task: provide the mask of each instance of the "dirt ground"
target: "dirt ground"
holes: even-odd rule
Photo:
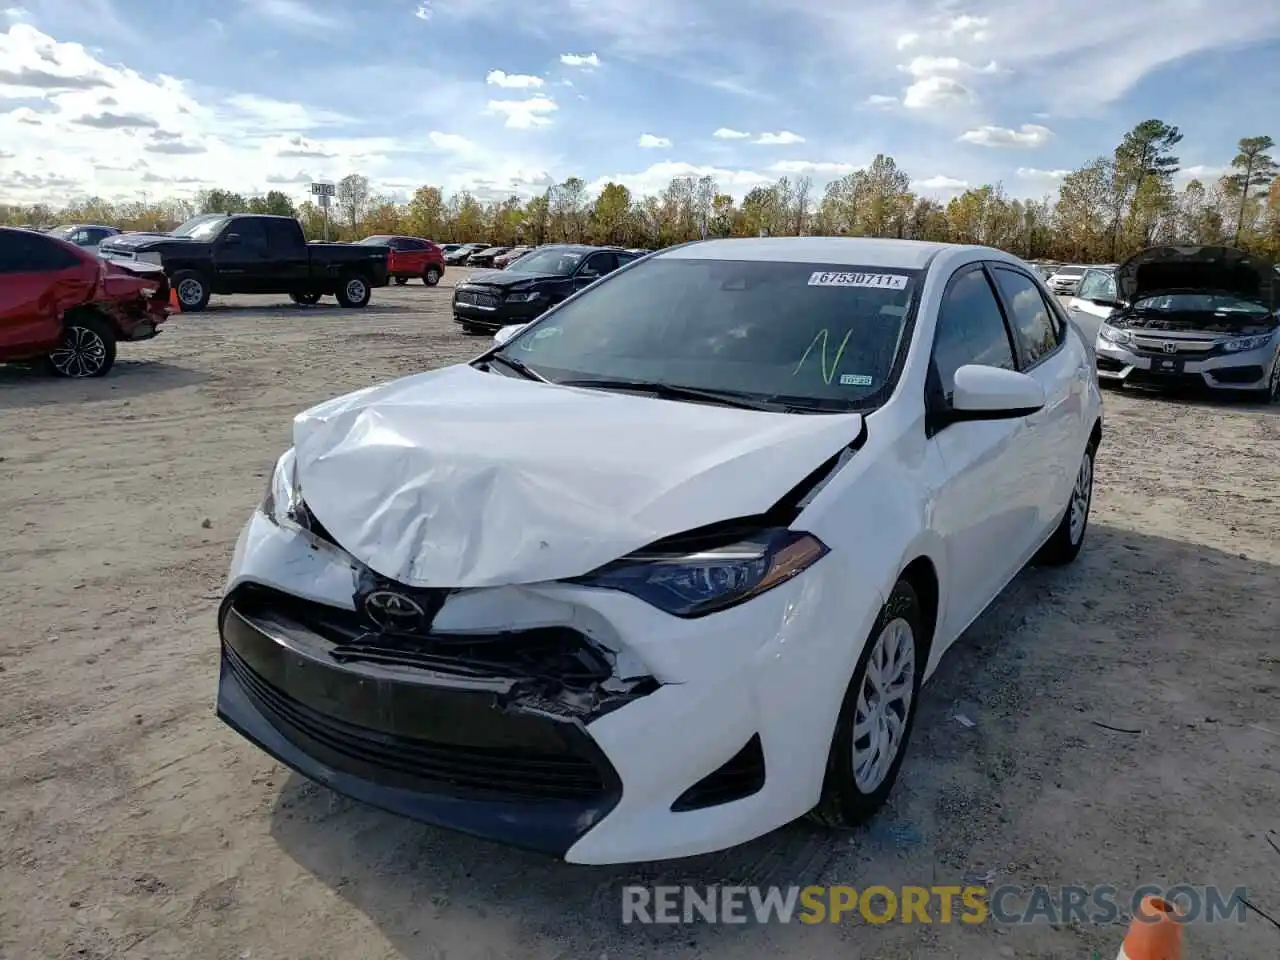
[[[125,346],[113,376],[80,384],[0,367],[0,947],[5,960],[181,958],[185,960],[532,958],[951,958],[1115,956],[1124,927],[954,925],[622,926],[619,888],[625,883],[933,884],[980,877],[992,884],[1211,884],[1248,887],[1250,901],[1280,919],[1280,809],[1280,408],[1109,393],[1093,523],[1080,562],[1065,571],[1026,571],[951,651],[925,693],[914,741],[891,805],[868,830],[835,837],[799,823],[730,853],[638,868],[575,867],[419,826],[339,798],[290,773],[215,720],[216,603],[237,532],[260,496],[296,411],[332,395],[476,354],[484,342],[458,333],[449,319],[447,285],[385,289],[363,313],[247,297],[220,301],[207,314],[176,318],[155,342]],[[1280,932],[1252,913],[1247,921],[1189,928],[1189,957],[1258,959],[1280,955]]]

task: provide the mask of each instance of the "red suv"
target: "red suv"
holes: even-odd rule
[[[104,376],[115,362],[117,342],[152,338],[169,315],[169,285],[161,268],[141,262],[124,266],[101,258],[69,242],[25,229],[0,228],[0,363],[43,359],[55,375],[76,378]]]
[[[445,270],[444,254],[440,247],[431,241],[414,237],[382,235],[366,237],[357,243],[364,245],[388,246],[391,251],[388,261],[389,273],[396,284],[403,285],[413,278],[421,278],[426,285],[435,286],[443,275]]]

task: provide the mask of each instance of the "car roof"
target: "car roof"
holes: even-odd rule
[[[659,251],[653,257],[665,259],[705,259],[838,264],[881,267],[893,269],[922,269],[942,251],[967,249],[988,252],[986,247],[907,240],[858,237],[779,237],[766,238],[719,239],[693,242]],[[990,250],[999,259],[1005,259],[1005,254]]]

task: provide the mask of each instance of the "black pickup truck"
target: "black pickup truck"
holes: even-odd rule
[[[99,257],[116,260],[138,260],[162,266],[183,312],[204,311],[212,294],[287,294],[298,304],[314,304],[324,295],[335,295],[341,307],[361,308],[369,304],[372,288],[388,285],[388,247],[330,243],[308,243],[297,220],[284,216],[207,214],[190,219],[169,234],[126,234],[108,238],[99,246]]]

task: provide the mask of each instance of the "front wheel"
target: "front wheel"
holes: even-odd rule
[[[355,275],[349,275],[343,279],[336,295],[339,305],[345,308],[363,308],[369,303],[371,296],[371,288],[369,282],[363,276]]]
[[[288,295],[294,303],[301,305],[313,305],[319,302],[322,294],[307,291],[309,292],[292,292]]]
[[[116,335],[110,324],[100,317],[89,314],[70,316],[64,321],[63,343],[48,355],[47,362],[50,370],[54,375],[67,378],[92,378],[105,376],[114,364],[116,356]]]
[[[1097,446],[1092,440],[1087,447],[1080,463],[1069,503],[1057,528],[1036,557],[1037,563],[1048,566],[1063,566],[1075,560],[1082,547],[1091,507],[1094,478],[1094,468]]]
[[[1260,403],[1269,404],[1280,403],[1280,357],[1277,356],[1266,388],[1257,391],[1253,399]]]
[[[202,312],[207,306],[212,292],[208,281],[200,274],[192,270],[183,270],[174,275],[172,285],[181,312]]]
[[[425,270],[423,276],[423,281],[426,286],[437,286],[441,277],[441,272],[438,266],[430,265]]]
[[[870,819],[887,800],[901,767],[917,710],[917,703],[924,670],[925,637],[922,612],[916,591],[907,580],[898,580],[879,613],[844,696],[830,750],[820,801],[809,817],[829,827],[855,826]]]

